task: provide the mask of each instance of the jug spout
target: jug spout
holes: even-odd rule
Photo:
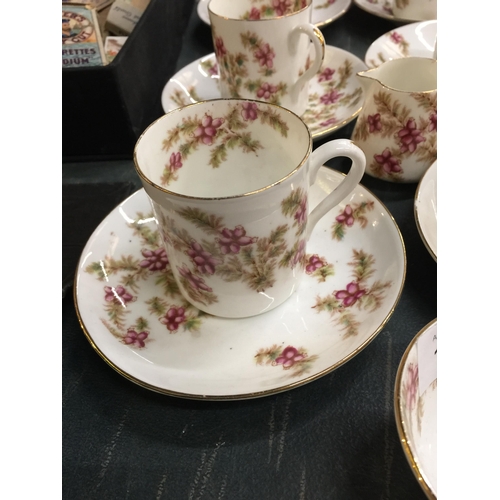
[[[375,83],[390,91],[409,93],[416,92],[428,92],[437,90],[437,59],[416,57],[402,57],[404,58],[392,59],[384,62],[378,67],[359,72],[356,74],[365,92]]]
[[[379,67],[374,68],[363,71],[357,72],[356,75],[358,78],[358,80],[362,86],[365,93],[367,93],[369,89],[374,81],[379,81]]]

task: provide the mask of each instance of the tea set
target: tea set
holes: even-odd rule
[[[336,17],[313,19],[317,0],[200,0],[197,13],[210,25],[214,52],[188,65],[168,81],[160,97],[165,114],[145,129],[134,147],[134,166],[144,188],[129,197],[102,222],[87,243],[78,266],[75,293],[76,310],[86,337],[104,360],[129,380],[156,392],[192,399],[232,400],[266,396],[306,384],[340,367],[367,346],[385,326],[400,299],[406,277],[406,251],[400,229],[381,201],[359,183],[365,173],[387,183],[415,183],[415,220],[425,245],[437,261],[437,78],[435,1],[395,0],[383,16],[419,21],[386,34],[401,50],[384,52],[370,47],[364,62],[349,52],[327,45],[318,26]],[[398,398],[406,397],[415,355],[413,344],[400,365]],[[314,149],[314,141],[356,120],[350,139],[333,139]],[[425,31],[431,50],[416,52],[416,43],[401,44],[419,29]],[[346,176],[323,165],[335,157],[347,157],[352,163]],[[402,402],[397,412],[399,432],[408,432],[406,414],[416,410]],[[419,462],[418,451],[408,449],[408,460]],[[354,0],[361,8],[368,8],[366,0]]]

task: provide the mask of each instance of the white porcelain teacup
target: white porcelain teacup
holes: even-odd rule
[[[392,10],[393,14],[396,18],[415,21],[426,20],[433,20],[437,19],[437,0],[394,0]]]
[[[134,153],[135,166],[152,206],[176,282],[186,300],[201,310],[217,316],[238,318],[256,315],[273,309],[290,297],[297,288],[304,272],[306,244],[316,223],[355,189],[364,173],[365,157],[362,151],[348,139],[337,139],[324,144],[312,153],[312,138],[308,128],[299,116],[279,106],[257,101],[237,99],[217,99],[197,103],[176,109],[158,119],[146,129],[137,142]],[[349,172],[338,187],[328,195],[309,213],[308,200],[309,186],[314,182],[319,169],[328,159],[343,155],[353,160]]]
[[[290,0],[284,1],[262,0],[211,0],[208,6],[214,48],[220,75],[219,81],[221,96],[225,98],[243,98],[260,100],[280,105],[300,115],[307,109],[309,89],[308,81],[318,73],[324,58],[325,41],[321,31],[311,23],[312,0]],[[314,57],[311,62],[311,40],[314,47]]]

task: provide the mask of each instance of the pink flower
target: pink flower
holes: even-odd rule
[[[133,329],[128,329],[127,333],[123,339],[123,342],[128,345],[132,345],[141,348],[145,347],[145,343],[144,340],[148,337],[149,333],[145,331],[138,333]]]
[[[176,153],[172,153],[170,157],[170,169],[172,172],[182,167],[181,155],[180,151]]]
[[[215,272],[215,266],[220,263],[220,260],[215,258],[213,255],[203,249],[200,244],[193,240],[191,243],[191,248],[187,249],[187,253],[197,267],[198,271],[203,274],[208,274],[213,275]]]
[[[369,132],[372,133],[375,131],[380,131],[382,128],[381,118],[380,113],[376,113],[378,114],[368,116]]]
[[[430,123],[428,129],[429,132],[431,132],[435,130],[437,130],[437,115],[436,113],[432,113],[430,116]]]
[[[276,15],[281,16],[288,12],[289,11],[291,11],[292,0],[273,0],[272,4],[275,10]]]
[[[335,71],[335,69],[329,68],[325,68],[320,74],[319,79],[318,77],[318,82],[331,80]]]
[[[259,20],[261,17],[260,12],[257,8],[253,7],[252,7],[251,11],[250,11],[248,19],[253,20]]]
[[[345,290],[342,290],[335,293],[335,297],[340,300],[342,300],[342,305],[345,307],[349,307],[355,304],[359,298],[366,294],[366,291],[360,288],[358,282],[352,282],[347,285]]]
[[[133,296],[127,292],[123,286],[120,285],[117,287],[104,286],[105,294],[105,299],[108,303],[114,301],[122,304],[123,305],[133,300]]]
[[[390,35],[390,39],[395,43],[398,44],[404,40],[403,36],[400,34],[396,32],[392,32]]]
[[[350,205],[346,205],[346,206],[342,214],[341,214],[336,217],[336,221],[349,227],[353,225],[354,221],[353,211],[351,206]]]
[[[393,156],[389,149],[390,148],[386,148],[381,155],[374,154],[375,160],[382,166],[384,171],[389,174],[394,173],[401,172],[402,170],[400,163],[400,160]]]
[[[418,144],[426,140],[425,138],[421,136],[421,131],[417,127],[414,119],[412,118],[407,121],[407,122],[405,127],[401,129],[398,133],[398,137],[400,138],[400,149],[401,153],[408,151],[413,154]]]
[[[155,250],[149,250],[145,249],[141,251],[141,252],[145,259],[139,263],[140,267],[147,268],[152,271],[157,271],[165,269],[169,262],[168,257],[164,248],[159,248]]]
[[[219,118],[213,119],[210,115],[206,114],[199,125],[194,132],[194,136],[198,141],[203,143],[207,145],[212,145],[213,140],[217,133],[217,129],[224,123],[224,118]]]
[[[178,272],[186,279],[191,287],[196,290],[201,290],[205,291],[212,292],[212,288],[211,288],[205,283],[204,279],[192,274],[190,270],[185,266],[181,268],[177,267]]]
[[[244,102],[242,105],[243,108],[241,112],[243,118],[248,121],[249,120],[253,121],[253,120],[257,119],[257,115],[258,109],[257,104],[253,102]]]
[[[261,47],[256,50],[253,55],[254,55],[255,60],[259,62],[260,66],[269,68],[273,68],[273,61],[275,54],[272,48],[266,43]]]
[[[335,123],[339,120],[337,118],[333,117],[320,123],[321,126],[327,126]]]
[[[296,363],[302,360],[306,357],[305,355],[300,353],[297,349],[291,346],[287,346],[282,352],[275,360],[275,364],[282,364],[284,369],[288,369],[292,367]]]
[[[172,306],[167,312],[160,320],[161,323],[165,325],[170,332],[174,332],[178,330],[179,326],[186,321],[185,310],[183,307],[178,307]]]
[[[208,73],[211,75],[218,75],[218,66],[215,62],[208,70]]]
[[[309,259],[306,265],[305,269],[307,274],[311,274],[316,270],[324,266],[325,264],[323,260],[316,254],[313,254]]]
[[[221,237],[216,240],[219,244],[223,254],[234,253],[239,253],[241,247],[248,245],[253,243],[258,238],[246,236],[246,230],[241,226],[236,226],[234,230],[231,230],[225,227],[221,232]]]
[[[222,57],[226,55],[227,51],[224,45],[224,40],[220,37],[216,37],[215,42],[215,52],[217,57]]]
[[[301,262],[305,259],[306,241],[304,240],[300,240],[298,244],[298,246],[297,250],[293,256],[291,260],[291,267],[294,268],[297,264]]]
[[[277,90],[277,87],[268,83],[263,83],[257,92],[257,97],[262,98],[268,101]]]
[[[409,373],[409,376],[405,385],[406,393],[406,404],[410,410],[415,406],[417,398],[417,391],[419,378],[418,369],[418,365],[414,365],[413,363],[410,363],[407,369]]]
[[[295,213],[294,218],[297,222],[299,225],[305,223],[307,219],[307,198],[305,197],[301,199],[299,207]]]
[[[335,89],[321,96],[320,101],[324,104],[329,104],[336,103],[344,94],[345,93],[340,93]]]

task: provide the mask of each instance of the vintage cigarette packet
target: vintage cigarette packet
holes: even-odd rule
[[[62,3],[62,64],[63,68],[96,66],[101,66],[107,64],[107,60],[104,54],[104,49],[95,9],[85,5],[67,4]]]
[[[110,33],[120,36],[127,36],[131,34],[137,23],[148,6],[151,0],[115,0],[112,5],[108,14],[105,26]]]

